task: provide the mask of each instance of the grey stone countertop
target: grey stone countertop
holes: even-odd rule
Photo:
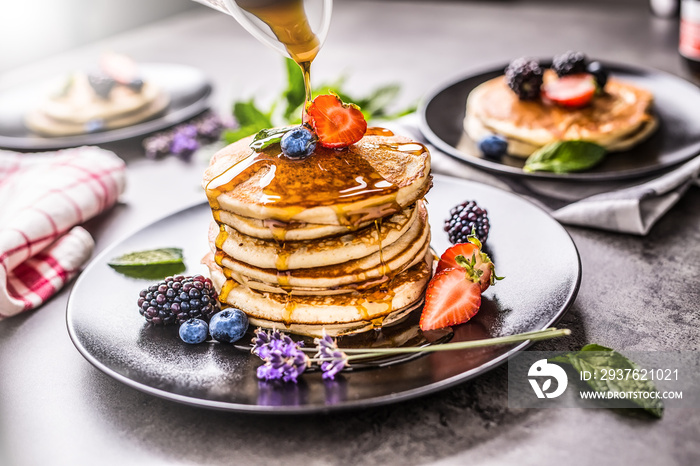
[[[540,464],[692,465],[700,463],[700,418],[697,408],[669,410],[661,421],[605,409],[509,409],[507,403],[507,372],[504,366],[449,390],[393,406],[329,415],[289,417],[260,417],[199,409],[162,400],[129,388],[94,368],[76,351],[66,331],[65,312],[71,284],[38,310],[0,322],[0,465],[333,464]],[[357,91],[394,81],[402,83],[402,103],[410,103],[446,80],[520,55],[549,56],[573,48],[607,60],[649,66],[687,77],[676,51],[678,21],[653,19],[643,1],[572,2],[520,1],[446,2],[342,1],[336,2],[331,32],[314,66],[314,82],[324,82],[347,72],[349,89]],[[700,346],[700,189],[694,188],[644,238],[568,227],[582,258],[583,276],[579,296],[559,325],[573,329],[572,338],[533,345],[533,349],[576,349],[591,341],[621,350],[676,349],[697,351]],[[12,71],[0,77],[0,91],[31,77],[40,77],[90,65],[104,49],[125,52],[141,62],[183,63],[203,69],[216,84],[211,106],[224,112],[234,99],[252,96],[267,103],[285,87],[282,58],[249,37],[232,19],[203,7]],[[174,158],[157,161],[146,160],[138,143],[128,142],[108,146],[128,161],[128,188],[117,207],[86,225],[96,238],[98,251],[152,221],[203,199],[198,183],[205,163],[202,157],[188,164]]]

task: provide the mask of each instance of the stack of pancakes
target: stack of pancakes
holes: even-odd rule
[[[25,116],[25,124],[30,130],[45,136],[69,136],[119,128],[136,124],[156,116],[166,109],[170,101],[169,96],[158,86],[151,82],[145,82],[140,88],[136,89],[117,83],[106,98],[99,95],[90,84],[86,73],[76,73],[69,80],[62,91],[50,97],[39,106]]]
[[[505,137],[508,142],[508,154],[516,156],[527,157],[540,148],[553,142],[567,140],[584,140],[596,143],[611,151],[620,151],[628,149],[648,137],[657,128],[657,120],[651,113],[653,96],[649,91],[611,77],[607,83],[604,93],[595,96],[588,106],[581,108],[566,108],[542,100],[522,101],[508,86],[504,77],[500,76],[485,82],[474,89],[468,96],[464,124],[465,131],[472,141],[478,141],[492,133]],[[545,82],[557,78],[553,70],[546,70],[544,77]]]
[[[279,143],[257,152],[249,147],[252,138],[244,139],[223,149],[214,156],[203,180],[215,221],[210,229],[211,252],[204,258],[222,303],[238,308],[247,313],[252,324],[307,335],[358,333],[394,321],[422,304],[424,289],[432,274],[433,255],[429,248],[430,232],[423,198],[431,185],[429,153],[424,146],[379,128],[370,128],[362,140],[344,149],[329,149],[318,146],[312,155],[302,160],[292,160],[280,153]]]

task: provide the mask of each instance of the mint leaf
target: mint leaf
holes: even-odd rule
[[[251,148],[257,151],[264,149],[274,144],[279,143],[284,135],[294,127],[291,126],[281,128],[263,129],[258,132],[250,144]]]
[[[604,157],[607,150],[603,147],[593,143],[585,141],[576,140],[574,141],[560,141],[549,144],[541,148],[529,156],[522,170],[529,172],[538,171],[547,171],[557,173],[565,173],[584,170],[592,167],[599,163]]]
[[[390,105],[397,97],[400,91],[400,86],[396,84],[389,84],[375,89],[371,94],[361,101],[356,103],[366,112],[376,118],[383,116],[386,112],[386,107]]]
[[[118,272],[133,278],[154,279],[161,279],[167,276],[183,272],[186,268],[183,261],[182,249],[176,248],[162,248],[159,249],[140,251],[125,254],[109,261],[108,265]]]
[[[233,114],[237,121],[240,127],[257,127],[257,130],[268,128],[273,126],[269,115],[264,113],[256,107],[253,98],[247,102],[236,102],[233,107]]]
[[[288,84],[286,89],[283,93],[283,97],[286,102],[286,108],[283,115],[286,120],[295,115],[295,113],[300,114],[300,107],[304,104],[305,98],[305,90],[303,76],[301,69],[293,60],[287,58],[285,61],[287,74]]]
[[[228,145],[235,142],[261,130],[258,126],[246,126],[235,129],[227,130],[222,133],[222,138]]]
[[[636,380],[632,377],[610,380],[605,380],[602,376],[604,371],[621,369],[625,373],[640,369],[640,366],[614,350],[597,344],[590,344],[585,346],[578,352],[572,352],[548,359],[552,362],[570,364],[580,374],[586,371],[593,375],[586,383],[594,390],[598,392],[659,392],[651,380]],[[641,397],[628,400],[656,417],[661,419],[664,409],[663,400],[659,398],[648,398]]]

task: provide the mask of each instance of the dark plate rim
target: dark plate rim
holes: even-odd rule
[[[126,235],[114,242],[91,260],[77,279],[68,300],[66,310],[66,324],[69,336],[73,344],[81,355],[96,368],[105,374],[128,386],[145,393],[164,399],[192,406],[230,412],[283,415],[327,413],[362,409],[393,404],[428,395],[457,385],[493,369],[535,343],[528,341],[518,344],[499,356],[473,369],[435,383],[393,394],[367,399],[350,401],[328,406],[267,406],[242,404],[200,399],[174,393],[152,387],[132,380],[108,367],[91,354],[80,342],[70,318],[74,296],[73,291],[97,264],[123,242],[138,234],[144,229],[170,217],[178,215],[187,210],[199,208],[207,201],[185,207],[179,211],[160,218]],[[441,175],[433,175],[436,181],[442,179],[482,185],[527,203],[539,210],[551,219],[555,227],[568,238],[576,253],[577,265],[577,277],[574,285],[567,296],[564,304],[546,324],[543,328],[549,327],[557,323],[573,304],[580,288],[582,277],[582,266],[579,251],[569,232],[543,209],[530,201],[515,194],[483,183]],[[382,370],[379,368],[370,370]]]
[[[140,64],[140,66],[165,66],[186,68],[202,75],[203,93],[197,100],[186,106],[173,110],[166,109],[166,113],[158,117],[137,124],[111,130],[80,135],[56,137],[43,137],[39,136],[35,138],[19,137],[0,135],[0,148],[20,150],[53,150],[76,147],[84,145],[95,145],[116,142],[142,136],[168,127],[184,121],[204,111],[209,107],[208,100],[213,91],[212,81],[199,69],[191,66],[172,63],[149,63]]]
[[[427,115],[428,108],[439,95],[467,80],[473,79],[483,75],[494,73],[505,69],[508,63],[498,65],[484,66],[445,81],[431,90],[421,101],[419,105],[419,126],[422,133],[431,144],[441,151],[461,161],[496,174],[537,179],[575,181],[603,181],[626,180],[654,174],[674,166],[680,165],[700,152],[700,142],[675,151],[682,153],[681,160],[659,164],[651,167],[624,170],[606,173],[579,172],[560,174],[545,172],[526,172],[519,168],[510,166],[471,156],[459,150],[439,137],[433,130],[428,120]],[[629,74],[644,75],[655,75],[674,80],[698,92],[693,83],[679,76],[658,69],[618,62],[599,60],[607,68]],[[540,63],[548,63],[552,59],[541,59]]]

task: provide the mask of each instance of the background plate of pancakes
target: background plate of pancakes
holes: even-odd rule
[[[526,159],[508,156],[497,159],[486,159],[478,155],[475,145],[465,133],[463,123],[465,116],[467,98],[472,90],[487,81],[502,75],[507,64],[467,75],[441,86],[428,97],[421,109],[421,130],[430,143],[440,150],[465,162],[496,173],[537,178],[595,181],[628,179],[652,174],[686,161],[700,152],[700,114],[697,110],[700,106],[700,89],[683,79],[657,70],[610,63],[603,63],[614,78],[633,84],[652,92],[654,99],[652,113],[658,120],[658,129],[648,138],[626,151],[609,153],[600,164],[586,171],[561,174],[545,172],[526,172],[521,169]],[[545,60],[540,62],[545,66],[550,66]]]
[[[70,136],[45,137],[32,132],[25,123],[26,116],[34,111],[45,100],[48,91],[56,88],[57,81],[62,82],[67,77],[33,82],[10,89],[4,89],[0,94],[0,147],[8,149],[31,150],[46,150],[107,143],[133,138],[164,129],[188,119],[202,112],[208,108],[207,100],[212,91],[212,87],[207,77],[198,69],[178,64],[146,63],[139,65],[139,73],[143,80],[158,87],[169,100],[166,108],[144,121],[118,128]]]
[[[162,247],[183,247],[188,274],[208,273],[199,260],[209,251],[207,230],[212,217],[210,206],[204,202],[156,222],[103,252],[81,274],[72,291],[67,308],[67,324],[70,336],[80,353],[98,369],[121,382],[144,392],[180,403],[230,411],[265,413],[309,413],[374,406],[406,400],[447,388],[483,373],[505,361],[511,355],[525,348],[527,344],[435,353],[345,372],[334,381],[324,383],[319,372],[305,373],[297,384],[259,382],[254,372],[262,361],[245,349],[250,340],[245,336],[240,347],[214,343],[187,345],[178,338],[176,327],[150,327],[139,313],[136,303],[139,291],[152,283],[147,280],[132,279],[116,273],[106,264],[110,259],[123,253]],[[441,228],[452,206],[466,199],[474,199],[489,212],[492,227],[486,248],[496,264],[497,273],[507,278],[485,292],[479,313],[467,323],[453,328],[452,341],[473,340],[547,328],[557,322],[574,301],[580,284],[581,269],[578,251],[565,229],[538,207],[510,193],[482,184],[435,175],[433,188],[427,195],[433,249],[442,252],[449,246],[447,235]],[[381,340],[402,345],[407,335],[417,331],[418,309],[414,318],[381,331],[372,330],[362,335],[366,342]]]

